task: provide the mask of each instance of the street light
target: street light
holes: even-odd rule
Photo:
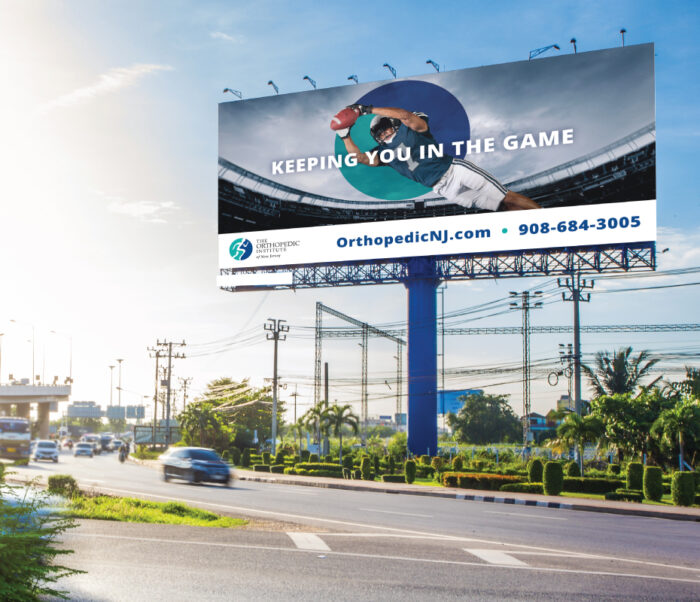
[[[397,78],[397,73],[396,69],[391,66],[390,64],[386,63],[384,63],[383,66],[389,70],[394,78]]]
[[[117,361],[119,366],[118,377],[118,406],[121,407],[121,381],[122,365],[123,359],[117,359],[116,361]]]
[[[622,47],[626,46],[625,45],[625,39],[624,41],[625,33],[628,31],[624,28],[621,28],[619,32],[621,34],[622,42]]]
[[[559,44],[553,44],[547,46],[532,50],[529,53],[529,61],[536,57],[546,52],[551,49],[560,50]]]
[[[438,72],[440,71],[440,66],[436,62],[431,59],[428,59],[425,64],[429,64],[433,66],[437,73]]]
[[[228,88],[224,88],[222,93],[227,93],[227,92],[232,94],[238,98],[241,99],[243,98],[242,94],[240,91]]]
[[[355,74],[348,76],[347,80],[351,80],[355,82],[355,84],[357,84],[359,83],[358,76]]]
[[[575,55],[577,52],[577,42],[576,38],[571,38],[570,42],[573,46]]]
[[[113,396],[113,369],[116,367],[113,365],[109,365],[110,371],[110,404],[109,402],[110,407],[112,406]]]
[[[17,324],[23,324],[31,326],[32,332],[32,337],[31,341],[32,345],[32,373],[30,383],[33,385],[35,382],[35,329],[34,325],[25,322],[21,322],[14,319],[10,319],[10,322]]]

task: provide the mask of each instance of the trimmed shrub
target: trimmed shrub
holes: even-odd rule
[[[262,463],[266,465],[270,465],[270,459],[271,455],[269,451],[265,451],[261,454],[262,458]]]
[[[390,474],[393,475],[396,469],[396,467],[395,460],[393,456],[389,454],[387,457],[387,468]]]
[[[431,459],[429,455],[421,455],[419,459],[421,465],[429,466],[431,461]]]
[[[311,470],[301,469],[297,467],[294,468],[296,474],[302,476],[312,476],[321,477],[338,478],[342,478],[342,469],[338,470],[339,471],[334,470],[312,469]]]
[[[437,456],[432,458],[431,462],[431,466],[435,471],[439,473],[440,472],[444,469],[444,461],[442,457]]]
[[[331,454],[327,454],[326,456],[325,454],[324,461],[326,463],[331,463],[333,462],[333,458]]]
[[[605,499],[609,501],[617,501],[642,502],[643,498],[641,491],[625,489],[621,488],[613,492],[609,492],[605,494]]]
[[[350,479],[351,477],[351,469],[346,467],[343,467],[342,469],[342,473],[343,479]]]
[[[243,451],[241,458],[241,466],[245,468],[249,468],[251,461],[251,453],[250,448],[245,448]]]
[[[416,470],[417,477],[422,478],[431,478],[435,475],[435,470],[432,466],[428,466],[417,463]]]
[[[560,494],[563,489],[564,482],[562,465],[560,463],[549,461],[544,465],[543,476],[543,490],[546,495],[556,496]]]
[[[643,467],[642,463],[632,462],[627,467],[626,489],[642,491],[643,486]]]
[[[251,466],[255,472],[270,472],[270,465],[268,464],[255,464]]]
[[[283,469],[283,474],[292,475],[296,475],[297,473],[294,467],[287,467]]]
[[[607,468],[607,472],[614,475],[618,475],[621,473],[621,469],[620,464],[609,464]]]
[[[284,464],[285,456],[285,452],[281,449],[280,448],[275,455],[274,463],[275,465]]]
[[[361,459],[360,469],[363,480],[372,480],[371,467],[371,463],[370,458],[365,456]]]
[[[4,480],[4,477],[5,467],[4,463],[0,462],[0,482],[1,484]]]
[[[62,475],[52,475],[48,477],[48,492],[64,496],[70,498],[79,493],[78,485],[75,479],[71,475]]]
[[[297,463],[301,462],[301,456],[299,455],[294,455],[292,458],[291,462],[292,466],[296,465]]]
[[[647,466],[644,468],[643,479],[643,491],[645,499],[653,501],[660,501],[662,498],[664,489],[662,477],[663,477],[662,469],[660,467],[652,466]]]
[[[511,483],[503,485],[500,487],[499,491],[509,492],[530,493],[539,494],[543,494],[543,484],[535,482],[529,482],[527,483]]]
[[[342,466],[347,469],[352,469],[353,467],[353,456],[350,454],[344,454],[342,460]]]
[[[414,460],[408,460],[405,462],[404,469],[405,479],[406,483],[410,484],[415,481],[416,473],[416,464]]]
[[[695,483],[694,474],[691,472],[675,472],[672,477],[671,488],[671,494],[674,505],[686,506],[690,506],[693,504],[695,495]]]
[[[543,475],[543,465],[542,461],[538,458],[533,458],[528,462],[527,467],[528,481],[532,483],[542,483]]]
[[[565,472],[566,476],[571,477],[582,477],[578,462],[574,460],[567,463],[565,467]]]
[[[463,470],[463,461],[462,457],[458,455],[453,458],[452,465],[452,470],[456,472],[459,472]]]
[[[240,465],[241,459],[241,452],[238,447],[233,446],[228,450],[232,463],[236,466]]]
[[[381,476],[381,478],[382,482],[397,483],[406,483],[406,479],[404,475],[386,475],[386,474]]]
[[[563,491],[577,493],[603,494],[614,491],[625,486],[625,482],[619,479],[607,479],[576,477],[564,477],[563,482]]]
[[[442,482],[445,487],[456,487],[468,489],[492,490],[497,491],[504,484],[522,482],[522,477],[517,476],[482,473],[446,472],[442,474]]]
[[[269,472],[272,473],[281,474],[283,473],[285,468],[286,468],[285,464],[274,464],[269,467]]]
[[[301,461],[305,462],[309,461],[310,457],[310,453],[308,449],[304,450],[301,450],[300,455],[301,457]]]
[[[300,470],[321,470],[333,472],[337,473],[339,477],[342,473],[342,468],[339,464],[333,463],[307,462],[299,462],[295,467],[295,469]]]
[[[378,455],[373,455],[372,457],[371,455],[373,468],[374,470],[374,474],[378,475],[381,471],[380,470],[380,459]]]
[[[362,476],[362,474],[360,470],[358,469],[356,470],[352,470],[351,473],[351,478],[355,480],[361,480]]]
[[[318,463],[319,461],[319,455],[317,454],[310,454],[308,460],[308,462],[313,463]]]

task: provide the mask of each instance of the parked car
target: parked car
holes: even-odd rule
[[[163,477],[166,482],[171,478],[185,479],[191,483],[196,483],[208,481],[221,483],[226,486],[230,484],[232,477],[228,464],[222,461],[219,455],[212,449],[192,447],[173,447],[160,456],[163,468]]]
[[[50,460],[57,464],[59,452],[57,444],[55,441],[47,440],[39,440],[36,444],[31,454],[31,459],[35,461],[44,460]]]
[[[80,442],[75,445],[73,455],[76,456],[84,455],[92,458],[94,455],[94,447],[93,443],[85,442]]]

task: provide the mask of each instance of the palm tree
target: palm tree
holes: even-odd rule
[[[306,424],[303,417],[300,417],[296,422],[290,425],[290,429],[294,435],[295,443],[296,445],[296,440],[297,434],[299,437],[299,453],[301,453],[303,435],[306,429]]]
[[[651,369],[659,360],[658,358],[651,359],[650,352],[643,350],[636,357],[632,357],[632,347],[625,347],[611,354],[607,352],[596,352],[593,367],[582,365],[581,367],[588,377],[596,397],[604,395],[613,395],[617,393],[631,393],[641,384],[641,379],[648,374]]]
[[[302,418],[306,426],[314,429],[319,446],[319,456],[320,454],[321,436],[327,433],[328,427],[328,413],[329,407],[327,401],[323,400],[305,412]]]
[[[583,460],[583,450],[586,443],[595,442],[601,435],[603,431],[603,426],[599,419],[595,416],[589,415],[582,417],[576,414],[570,414],[557,429],[557,435],[561,441],[576,446],[579,458],[579,463],[582,477],[584,473]]]
[[[352,406],[348,404],[342,406],[336,405],[331,406],[328,410],[328,423],[334,435],[339,437],[339,461],[342,465],[342,426],[349,425],[355,435],[359,430],[359,418],[352,410]]]
[[[697,439],[700,435],[700,404],[697,399],[687,398],[678,403],[672,408],[663,411],[651,427],[651,434],[664,437],[670,444],[677,439],[679,445],[680,459],[680,470],[683,471],[684,453],[684,445],[690,439]]]
[[[211,440],[213,441],[221,426],[216,413],[211,403],[201,401],[189,404],[185,410],[178,415],[178,420],[183,430],[187,435],[190,442],[194,442],[196,433],[199,430],[199,442],[200,446],[204,446],[205,432],[209,429],[214,431],[211,435]]]
[[[700,398],[700,369],[687,366],[685,368],[685,379],[681,381],[665,381],[664,393],[670,397],[678,399],[684,394],[695,398]]]

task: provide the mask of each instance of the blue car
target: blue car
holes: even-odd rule
[[[163,478],[166,482],[171,478],[185,479],[191,483],[210,482],[220,483],[226,487],[230,484],[232,477],[229,467],[214,450],[205,448],[191,447],[173,447],[160,456],[163,468]]]

